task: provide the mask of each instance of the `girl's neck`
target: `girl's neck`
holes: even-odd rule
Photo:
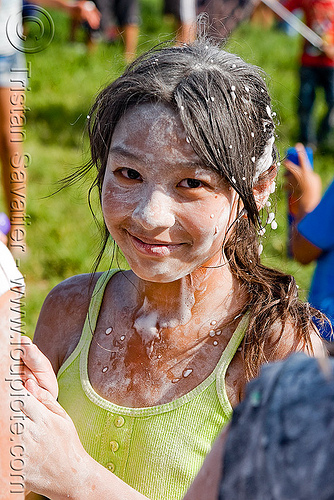
[[[135,315],[134,327],[141,336],[174,336],[175,329],[183,330],[187,336],[195,335],[197,339],[202,336],[206,336],[212,325],[219,325],[231,320],[246,300],[245,295],[239,283],[230,271],[229,267],[226,265],[221,267],[207,268],[201,268],[186,276],[176,281],[168,283],[160,283],[144,281],[139,279],[137,284],[138,296],[138,308]]]

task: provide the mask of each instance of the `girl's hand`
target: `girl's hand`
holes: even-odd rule
[[[51,395],[48,391],[40,387],[34,379],[28,379],[25,385],[29,395],[25,399],[22,411],[26,417],[23,435],[23,441],[25,456],[25,466],[26,488],[33,491],[47,496],[52,499],[73,498],[73,491],[79,486],[85,467],[86,453],[81,444],[72,421],[65,411]]]
[[[321,199],[321,192],[322,188],[320,176],[313,171],[307,156],[304,146],[299,142],[296,146],[299,162],[299,166],[288,160],[284,160],[284,165],[287,170],[286,176],[287,180],[286,187],[289,193],[293,197],[297,215],[297,221],[301,220],[306,214],[312,211],[317,206]]]
[[[26,381],[26,388],[29,395],[25,398],[22,411],[26,417],[23,438],[25,466],[26,489],[46,496],[52,500],[99,500],[103,499],[124,500],[150,500],[133,489],[87,454],[80,441],[74,425],[70,417],[49,392],[39,386],[33,378]]]
[[[58,385],[56,377],[51,364],[47,357],[40,351],[36,345],[32,343],[31,339],[24,335],[21,339],[21,344],[22,350],[21,355],[21,359],[24,365],[22,378],[23,382],[26,387],[29,380],[33,380],[35,382],[42,388],[49,392],[52,397],[56,399],[58,395]]]

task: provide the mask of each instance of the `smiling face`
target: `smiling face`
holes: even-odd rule
[[[221,177],[218,173],[204,167],[199,158],[187,141],[185,132],[180,119],[172,109],[162,104],[142,104],[127,111],[123,118],[118,122],[113,135],[102,189],[102,206],[105,222],[112,237],[121,249],[134,273],[142,279],[155,282],[172,282],[193,272],[204,265],[218,265],[224,262],[222,247],[227,229],[235,218],[236,194]]]

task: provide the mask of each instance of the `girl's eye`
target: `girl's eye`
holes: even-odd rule
[[[177,185],[180,187],[191,189],[194,189],[199,188],[204,186],[203,182],[197,179],[188,178],[183,180]]]
[[[141,180],[141,176],[139,172],[133,169],[129,168],[123,168],[119,171],[122,175],[124,177],[128,179],[135,180]]]

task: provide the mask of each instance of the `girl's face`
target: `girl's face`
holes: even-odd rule
[[[130,109],[118,123],[113,134],[102,190],[102,207],[105,221],[110,234],[122,251],[135,274],[143,280],[158,282],[172,282],[191,273],[203,265],[218,265],[223,262],[222,247],[227,229],[235,218],[236,193],[219,174],[203,166],[200,159],[187,141],[185,131],[178,115],[168,106],[161,104],[142,104]]]

